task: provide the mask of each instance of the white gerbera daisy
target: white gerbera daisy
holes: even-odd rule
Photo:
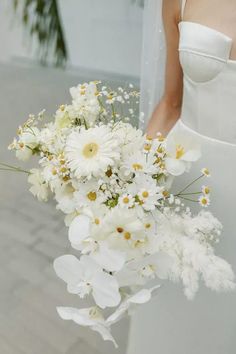
[[[83,129],[80,131],[72,132],[69,136],[66,144],[65,153],[66,158],[68,161],[68,166],[77,178],[84,177],[90,178],[93,176],[98,177],[96,176],[104,175],[109,166],[114,165],[115,160],[119,158],[119,148],[117,140],[115,139],[108,126],[99,126],[87,130]]]

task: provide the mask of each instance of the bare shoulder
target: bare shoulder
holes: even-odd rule
[[[164,20],[168,22],[177,23],[180,21],[181,15],[181,6],[182,0],[163,0],[163,16]]]

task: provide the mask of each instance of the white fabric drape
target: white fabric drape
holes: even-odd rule
[[[141,79],[141,87],[140,114],[139,127],[144,130],[156,104],[157,104],[160,99],[163,92],[164,82],[165,62],[166,52],[162,16],[162,4],[163,0],[145,0],[144,6],[143,29],[143,45],[142,56]]]

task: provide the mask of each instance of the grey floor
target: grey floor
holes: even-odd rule
[[[67,236],[67,231],[63,223],[61,214],[55,210],[53,202],[49,204],[41,204],[34,199],[28,191],[25,175],[5,173],[0,172],[0,354],[125,354],[128,329],[128,320],[124,320],[114,328],[114,333],[120,346],[116,351],[111,344],[103,342],[97,334],[68,322],[63,322],[57,315],[55,309],[57,305],[81,306],[79,299],[66,293],[65,285],[55,276],[52,266],[52,262],[55,257],[70,251]],[[68,88],[80,82],[90,78],[82,74],[66,74],[59,70],[44,68],[28,67],[28,65],[0,64],[0,161],[6,161],[16,164],[13,154],[8,152],[6,148],[14,135],[18,125],[23,122],[29,113],[38,113],[43,107],[52,113],[60,103],[69,102]]]

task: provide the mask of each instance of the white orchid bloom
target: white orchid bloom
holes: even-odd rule
[[[117,250],[110,249],[105,241],[99,241],[91,237],[91,219],[86,215],[78,215],[72,222],[69,229],[69,239],[71,243],[73,248],[81,250],[83,254],[91,252],[90,256],[103,268],[110,272],[119,271],[123,267],[125,260],[125,254]]]
[[[200,146],[197,140],[192,137],[192,135],[176,131],[176,132],[171,134],[167,137],[166,144],[166,152],[167,156],[165,160],[165,165],[167,172],[174,176],[178,176],[189,170],[191,163],[197,161],[201,155]]]
[[[73,294],[78,294],[82,298],[91,293],[97,305],[102,308],[118,306],[121,299],[117,280],[111,275],[104,272],[102,268],[93,260],[88,256],[82,256],[79,261],[75,256],[69,255],[65,255],[58,258],[54,261],[54,268],[57,275],[67,283],[67,291]]]
[[[119,271],[121,270],[125,263],[125,253],[120,251],[111,249],[108,245],[106,241],[100,241],[96,250],[90,256],[104,269],[105,269],[110,272]]]
[[[156,286],[150,289],[143,289],[132,295],[127,297],[126,298],[120,305],[116,311],[111,315],[107,318],[106,323],[109,326],[117,322],[128,312],[130,313],[132,311],[132,307],[134,307],[140,304],[148,303],[147,302],[151,300],[152,294],[152,293],[160,287],[159,285]]]
[[[135,260],[128,263],[126,267],[116,274],[117,279],[120,287],[135,285],[139,284],[140,285],[144,284],[148,281],[156,277],[160,279],[168,279],[171,269],[173,262],[172,258],[167,254],[163,252],[158,252],[148,256],[139,260]]]
[[[91,236],[91,221],[89,217],[85,215],[78,215],[78,216],[74,218],[74,219],[70,225],[69,230],[69,239],[73,248],[80,250],[84,249],[83,248],[83,242]]]
[[[105,320],[101,313],[97,307],[86,308],[84,309],[80,309],[68,307],[59,307],[58,306],[57,311],[60,317],[64,320],[71,320],[77,324],[81,326],[89,327],[93,330],[99,333],[105,341],[112,341],[116,348],[118,347],[117,344],[111,334],[110,331],[109,327],[106,325]]]

